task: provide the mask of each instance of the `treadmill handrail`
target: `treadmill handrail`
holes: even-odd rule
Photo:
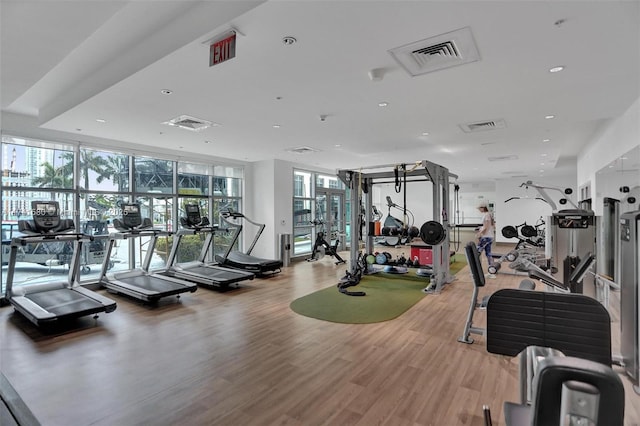
[[[27,244],[31,244],[39,242],[51,242],[74,241],[82,240],[89,241],[93,241],[94,237],[93,236],[81,233],[70,233],[66,234],[45,234],[25,235],[17,237],[12,238],[11,245],[23,246]]]
[[[147,229],[137,230],[133,229],[128,231],[120,231],[109,234],[109,238],[116,239],[123,239],[132,238],[143,237],[150,236],[148,237],[171,236],[175,232],[156,229]]]
[[[242,223],[238,223],[232,222],[228,220],[228,216],[235,218],[239,218],[245,220],[259,228],[252,242],[247,250],[244,254],[251,254],[252,251],[263,232],[266,227],[266,224],[262,224],[254,221],[248,218],[241,213],[237,212],[231,212],[229,215],[221,214],[221,220],[230,225],[238,228],[230,245],[227,251],[223,257],[226,259],[232,248],[236,242],[243,228]]]
[[[217,225],[208,225],[208,226],[188,228],[182,228],[176,232],[176,234],[181,235],[195,235],[199,233],[202,233],[215,232],[219,229]]]
[[[226,260],[233,249],[242,231],[243,227],[242,223],[236,223],[229,221],[223,214],[220,219],[235,229],[230,242],[225,252],[222,256],[222,259]]]

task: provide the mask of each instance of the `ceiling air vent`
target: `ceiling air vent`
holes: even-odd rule
[[[442,69],[477,61],[481,58],[469,27],[457,30],[388,50],[392,57],[412,76],[416,76]]]
[[[162,123],[172,126],[178,127],[189,130],[194,131],[200,131],[205,129],[211,126],[212,122],[200,119],[185,115],[182,115],[171,120]]]
[[[498,156],[488,157],[488,161],[492,161],[490,162],[496,161],[500,161],[517,160],[519,157],[516,155],[506,155],[504,156]]]
[[[494,120],[463,124],[459,125],[462,130],[467,133],[470,133],[489,130],[502,129],[506,128],[506,124],[504,120],[500,119],[498,120]]]
[[[299,154],[303,154],[315,152],[318,152],[318,150],[307,146],[303,146],[301,147],[293,148],[286,150],[289,152],[291,152]]]

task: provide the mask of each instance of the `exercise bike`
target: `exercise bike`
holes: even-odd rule
[[[305,260],[310,262],[320,260],[326,255],[332,256],[337,260],[334,264],[338,265],[346,262],[337,252],[337,248],[340,242],[339,238],[335,238],[333,245],[326,241],[324,229],[324,222],[316,219],[316,220],[309,222],[315,226],[322,226],[321,230],[317,232],[315,242],[312,251],[311,257]]]

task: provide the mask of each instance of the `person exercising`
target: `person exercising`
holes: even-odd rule
[[[483,215],[482,218],[482,226],[477,230],[476,235],[479,241],[478,248],[478,252],[481,253],[484,251],[487,257],[488,265],[491,266],[493,262],[491,247],[494,240],[495,226],[494,220],[486,204],[481,204],[478,208]]]

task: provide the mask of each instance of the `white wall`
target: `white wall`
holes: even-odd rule
[[[245,203],[245,210],[243,213],[252,220],[266,225],[265,229],[262,234],[252,252],[252,255],[263,258],[275,259],[275,234],[274,230],[275,216],[274,206],[275,186],[275,165],[273,160],[253,162],[250,167],[245,168],[246,192],[244,195]],[[242,233],[244,248],[247,249],[255,235],[255,228],[247,223],[246,230]]]
[[[408,213],[408,224],[419,228],[423,223],[428,221],[433,220],[432,199],[433,186],[431,182],[414,182],[408,184],[406,188],[406,207],[413,215],[415,220],[413,224],[411,222],[411,215]],[[373,203],[383,215],[381,221],[383,224],[388,215],[389,210],[386,198],[388,195],[393,202],[399,206],[400,210],[396,208],[391,208],[390,212],[392,216],[402,221],[403,219],[404,193],[404,185],[401,189],[400,193],[395,193],[395,188],[393,184],[377,184],[373,186],[373,194],[372,192]]]
[[[622,116],[609,122],[606,128],[592,139],[577,159],[577,181],[580,186],[591,184],[592,194],[594,201],[593,207],[596,215],[602,215],[602,201],[603,197],[621,198],[619,193],[613,194],[605,193],[599,189],[596,175],[597,171],[603,168],[624,154],[636,147],[640,146],[640,97],[632,104]],[[636,186],[632,183],[627,183],[629,187]]]
[[[279,235],[284,233],[293,234],[292,212],[293,200],[293,170],[297,169],[309,171],[335,176],[335,170],[313,168],[309,166],[282,160],[266,160],[249,164],[245,170],[245,176],[247,180],[247,192],[245,196],[246,215],[256,222],[265,223],[266,227],[254,249],[252,254],[258,257],[273,259],[278,259],[280,255],[279,250]],[[253,235],[243,235],[245,247],[252,242]]]
[[[486,182],[481,184],[475,183],[460,183],[457,207],[454,201],[455,195],[454,182],[450,182],[449,194],[450,198],[449,207],[449,222],[462,224],[477,223],[481,222],[481,215],[477,208],[480,202],[493,203],[495,198],[495,184]],[[433,186],[431,182],[414,182],[407,185],[407,208],[415,215],[415,225],[419,227],[425,222],[431,220],[441,221],[440,213],[435,219],[433,213]],[[394,184],[374,184],[373,202],[383,214],[382,222],[386,218],[388,210],[386,196],[390,196],[393,202],[403,207],[404,187],[399,194],[395,192]],[[392,209],[392,216],[402,220],[402,212],[396,209]]]

